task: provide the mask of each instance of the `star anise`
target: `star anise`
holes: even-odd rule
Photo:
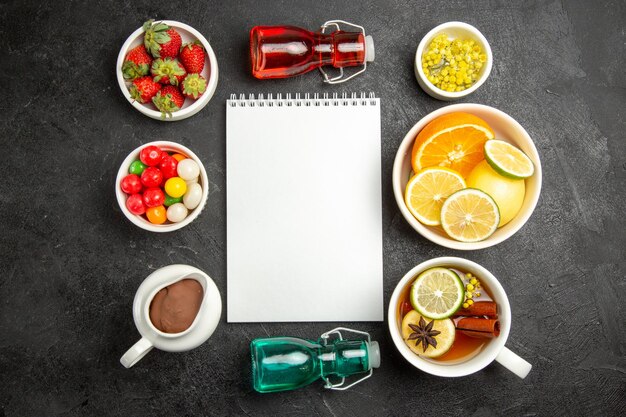
[[[427,325],[423,317],[420,317],[419,325],[412,324],[408,324],[413,331],[414,332],[409,335],[408,340],[416,340],[415,345],[417,347],[421,343],[423,347],[423,351],[425,352],[429,346],[437,347],[437,340],[434,338],[442,332],[436,330],[432,330],[434,324],[434,320],[430,321]]]

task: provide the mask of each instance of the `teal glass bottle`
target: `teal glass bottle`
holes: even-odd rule
[[[271,338],[254,339],[251,343],[252,373],[254,390],[263,393],[291,390],[306,386],[320,378],[326,379],[328,388],[330,383],[328,378],[332,376],[343,378],[353,375],[367,372],[380,365],[379,343],[361,340],[346,340],[340,339],[327,343],[323,340],[317,342],[291,337],[275,337]]]

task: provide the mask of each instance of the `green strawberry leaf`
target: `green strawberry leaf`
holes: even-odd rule
[[[129,61],[125,61],[122,68],[123,77],[128,80],[133,80],[140,77],[148,74],[149,70],[149,66],[147,64],[143,64],[137,65],[136,63]]]

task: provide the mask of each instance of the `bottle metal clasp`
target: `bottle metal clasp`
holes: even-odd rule
[[[337,84],[342,83],[351,79],[362,73],[366,70],[367,66],[367,59],[365,59],[363,65],[362,69],[351,75],[343,79],[344,72],[342,67],[339,68],[339,75],[335,77],[330,78],[326,72],[321,66],[319,69],[322,74],[324,78],[323,82],[330,84]],[[359,29],[362,33],[365,41],[366,38],[365,31],[363,26],[358,25],[348,22],[341,20],[331,20],[326,22],[321,26],[320,31],[323,34],[325,34],[325,30],[330,26],[335,26],[337,31],[341,30],[339,24],[350,26]]]
[[[343,327],[338,327],[324,333],[320,337],[320,343],[325,347],[328,343],[331,335],[336,334],[338,340],[344,340],[341,331],[363,335],[367,339],[368,347],[371,340],[370,333]],[[346,390],[371,377],[373,373],[373,368],[370,368],[369,372],[363,377],[348,385],[344,386],[346,378],[342,377],[340,382],[334,383],[331,382],[329,377],[322,375],[322,379],[326,382],[324,388],[328,389],[341,391]]]

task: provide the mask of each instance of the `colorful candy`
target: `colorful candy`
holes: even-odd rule
[[[174,204],[182,202],[182,197],[178,197],[176,198],[172,197],[167,194],[165,194],[165,197],[164,206],[168,207]]]
[[[183,203],[175,203],[167,209],[167,219],[173,223],[177,223],[183,220],[188,216],[188,210]]]
[[[145,213],[146,209],[145,204],[144,206],[142,195],[138,194],[133,194],[128,197],[126,201],[126,206],[131,213],[137,215],[141,215]]]
[[[165,194],[159,187],[148,188],[148,189],[144,191],[143,196],[143,202],[146,207],[150,208],[158,206],[163,205],[165,198]]]
[[[155,167],[149,167],[144,170],[141,176],[141,181],[145,187],[159,187],[163,181],[163,175],[159,169]]]
[[[130,174],[123,178],[120,185],[122,190],[127,194],[135,194],[140,193],[143,187],[142,183],[138,175],[134,174]]]
[[[167,219],[166,214],[166,210],[164,206],[160,205],[155,207],[148,208],[146,211],[146,215],[149,221],[154,224],[164,224]]]
[[[132,161],[127,174],[120,182],[120,189],[128,195],[126,202],[126,207],[132,214],[140,216],[145,214],[148,221],[153,224],[176,223],[183,221],[188,216],[190,211],[198,207],[202,199],[203,189],[199,182],[200,170],[198,163],[182,154],[178,153],[171,154],[155,146],[147,146],[140,151],[138,160]]]
[[[165,184],[165,192],[172,197],[176,198],[181,197],[186,193],[187,189],[187,185],[183,179],[179,177],[174,177],[167,180]]]
[[[202,197],[203,192],[202,188],[199,183],[194,183],[189,186],[189,188],[183,197],[183,203],[187,209],[192,210],[196,208],[200,204]]]
[[[176,159],[164,152],[163,155],[164,155],[161,161],[159,166],[160,170],[163,175],[163,179],[167,180],[168,179],[177,176],[177,168],[178,162]]]
[[[162,153],[161,149],[155,146],[147,146],[140,151],[140,158],[141,162],[148,166],[154,166],[158,165],[161,161]]]
[[[134,174],[140,176],[146,168],[146,165],[144,164],[139,160],[134,160],[136,161],[132,162],[129,168],[129,172],[130,174]]]
[[[198,177],[200,173],[200,170],[198,165],[194,160],[190,159],[186,159],[179,162],[177,168],[178,176],[184,180],[192,180]]]
[[[171,156],[179,162],[183,160],[183,159],[187,159],[187,157],[179,153],[176,153]]]

